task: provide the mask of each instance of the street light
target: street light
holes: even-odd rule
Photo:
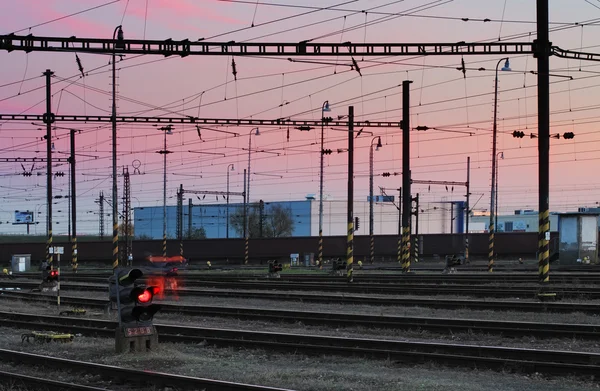
[[[113,179],[112,190],[112,210],[113,232],[113,269],[117,268],[119,262],[118,239],[118,220],[117,177],[117,136],[116,113],[116,48],[124,48],[122,26],[120,25],[115,28],[113,35],[113,39],[114,43],[112,55],[112,79],[113,83],[112,90],[112,115],[111,119],[112,125],[112,175]]]
[[[158,129],[164,132],[164,146],[163,150],[157,152],[163,155],[163,249],[162,247],[163,258],[166,258],[167,254],[167,220],[166,197],[166,182],[167,184],[166,174],[167,154],[172,152],[167,150],[167,134],[170,135],[172,134],[172,127],[173,126],[169,125]]]
[[[495,79],[494,104],[493,135],[492,159],[491,188],[490,210],[489,233],[488,265],[488,271],[492,273],[494,264],[494,238],[495,228],[494,223],[495,199],[496,185],[495,181],[496,173],[496,162],[497,126],[497,109],[498,87],[498,68],[501,62],[505,60],[505,63],[501,70],[504,71],[511,71],[508,57],[499,60],[496,66]]]
[[[248,215],[250,200],[250,179],[251,147],[251,137],[254,131],[255,136],[260,136],[259,128],[253,128],[249,133],[248,159],[247,180],[246,199],[247,200],[246,205],[246,222],[247,226],[246,233],[246,240],[249,236],[249,213]]]
[[[324,129],[325,117],[324,113],[331,111],[328,101],[325,101],[322,106],[321,125],[322,123],[321,130],[320,157],[320,176],[319,199],[319,234],[318,255],[319,267],[322,268],[323,262],[323,197],[324,155]]]
[[[498,228],[498,192],[499,194],[498,187],[499,166],[499,158],[504,160],[504,157],[503,152],[498,152],[496,155],[496,174],[495,179],[496,183],[495,204],[495,222],[494,226]]]
[[[229,182],[230,184],[229,179],[230,171],[234,171],[234,164],[229,164],[227,168],[227,185],[226,204],[227,202],[226,211],[226,237],[228,240],[229,236]]]
[[[373,204],[374,206],[373,197],[374,197],[373,190],[373,162],[374,158],[373,147],[373,142],[377,139],[376,149],[377,151],[382,147],[381,138],[378,136],[372,139],[370,147],[370,165],[369,188],[369,216],[369,220],[370,250],[370,263],[373,264],[374,262],[374,237],[373,233],[374,229],[374,215]]]

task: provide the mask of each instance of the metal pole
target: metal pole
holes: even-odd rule
[[[469,229],[470,207],[469,201],[470,199],[470,157],[467,157],[467,170],[466,193],[466,206],[465,210],[466,214],[465,238],[465,262],[470,264],[469,257]]]
[[[180,256],[183,258],[184,253],[183,248],[184,248],[183,241],[183,201],[184,193],[183,186],[181,183],[179,192],[178,203],[180,213],[178,226],[180,245]]]
[[[228,240],[229,236],[229,200],[230,182],[230,178],[229,180],[230,174],[230,166],[232,171],[234,168],[234,164],[229,164],[227,168],[227,184],[226,205],[226,237]]]
[[[58,253],[57,256],[57,269],[58,273],[57,278],[57,305],[58,313],[60,313],[60,278],[61,274],[60,269],[60,253]]]
[[[492,149],[492,161],[491,186],[490,209],[489,234],[488,255],[488,272],[493,272],[495,253],[494,245],[495,233],[494,217],[495,213],[495,196],[496,188],[495,184],[496,168],[497,129],[497,110],[498,88],[498,68],[501,62],[507,60],[507,58],[503,58],[498,61],[495,70],[494,102],[493,132]]]
[[[398,263],[402,263],[402,251],[403,245],[402,247],[403,241],[402,243],[403,238],[402,231],[403,233],[402,226],[402,187],[401,187],[397,190],[399,191],[398,206],[398,210],[399,214],[398,219],[398,236],[397,255],[397,259]]]
[[[44,117],[44,121],[46,124],[47,152],[47,231],[46,254],[46,260],[51,266],[52,260],[52,256],[50,253],[50,248],[52,245],[53,238],[52,233],[52,201],[53,197],[52,190],[52,155],[51,126],[54,121],[54,114],[52,113],[51,98],[51,77],[54,73],[48,69],[43,73],[46,77],[46,113]]]
[[[494,223],[494,227],[498,230],[498,187],[499,165],[499,154],[503,152],[499,152],[496,156],[496,165],[495,186],[495,202],[494,219],[495,219]]]
[[[117,113],[116,108],[116,58],[115,54],[116,46],[116,42],[113,43],[112,60],[112,79],[113,83],[112,90],[112,116],[111,120],[112,124],[112,173],[113,177],[112,192],[112,211],[113,233],[113,244],[112,248],[113,252],[112,256],[113,264],[113,269],[117,268],[119,264],[118,224],[118,210],[117,187],[117,128],[116,117]],[[115,40],[115,36],[121,27],[119,26],[115,28],[113,35],[113,41]]]
[[[192,206],[193,206],[191,197],[190,199],[189,197],[188,202],[188,239],[191,239],[192,229]]]
[[[453,232],[453,228],[454,214],[454,210],[453,205],[454,207],[454,202],[452,201],[450,201],[451,210],[450,211],[451,216],[450,221],[450,233],[452,236]],[[453,245],[454,244],[454,240],[452,240]]]
[[[550,227],[549,220],[549,118],[549,58],[550,52],[548,10],[548,0],[537,0],[537,39],[533,42],[536,50],[538,77],[538,157],[539,179],[539,235],[538,240],[539,246],[538,250],[539,258],[539,279],[541,283],[549,283],[549,231]]]
[[[419,193],[417,193],[415,199],[415,226],[414,247],[414,252],[413,250],[414,258],[415,262],[419,262]]]
[[[403,95],[402,122],[402,159],[403,166],[402,170],[403,182],[403,206],[402,225],[403,229],[402,234],[402,266],[404,274],[410,272],[410,249],[409,251],[410,235],[411,205],[412,204],[411,191],[410,156],[410,125],[409,121],[410,117],[410,85],[413,81],[405,80],[402,84],[403,88],[402,95]]]
[[[246,183],[247,179],[246,174],[247,176],[247,171],[248,170],[244,169],[243,182],[244,193],[243,202],[243,232],[243,237],[246,238],[247,234],[247,218],[248,220],[247,211],[247,202]]]
[[[76,173],[75,142],[75,130],[71,128],[70,133],[70,140],[71,154],[70,158],[71,170],[71,195],[70,199],[71,205],[72,231],[72,270],[75,274],[77,272],[78,264],[77,234],[76,221],[77,223],[76,210]]]
[[[373,142],[376,138],[371,141],[370,150],[369,161],[370,165],[369,180],[369,224],[370,246],[370,263],[373,264],[374,260],[374,204],[373,199],[374,195],[373,182],[373,166],[374,164]]]
[[[323,263],[323,198],[324,176],[324,120],[325,122],[324,114],[326,105],[328,105],[328,100],[322,104],[321,119],[321,131],[320,154],[320,160],[319,193],[319,235],[318,252],[318,256],[319,268],[322,269]]]
[[[162,253],[164,259],[167,255],[167,221],[166,198],[166,165],[167,147],[166,142],[167,130],[163,128],[164,136],[163,163],[163,236]]]
[[[354,107],[349,105],[348,124],[348,178],[347,201],[347,274],[348,282],[353,282],[353,241],[354,231],[353,208],[353,189],[354,185],[353,180],[353,160],[354,138]]]

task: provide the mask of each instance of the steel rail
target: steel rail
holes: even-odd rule
[[[3,371],[0,371],[0,377],[3,383],[9,383],[9,381],[16,386],[24,385],[29,386],[34,386],[38,389],[62,391],[64,390],[87,391],[109,391],[108,389],[65,382],[53,380],[46,378],[42,378],[20,374]]]
[[[246,384],[209,379],[185,376],[144,370],[138,370],[102,364],[60,358],[49,356],[28,353],[4,349],[0,349],[0,355],[4,360],[28,364],[38,366],[41,364],[57,368],[73,370],[88,373],[93,373],[111,379],[118,378],[124,381],[157,385],[161,385],[171,387],[180,387],[206,390],[223,391],[292,391],[287,389]]]
[[[456,284],[464,283],[480,285],[494,283],[537,283],[538,279],[535,275],[511,275],[496,273],[492,275],[487,274],[469,275],[413,275],[409,274],[401,275],[377,274],[356,274],[354,280],[358,283],[388,283],[393,282],[394,284],[423,283]],[[191,274],[183,272],[179,274],[178,278],[184,281],[193,283],[204,280],[230,282],[239,281],[268,280],[268,273],[227,275],[211,273]],[[277,282],[289,281],[297,282],[325,283],[346,282],[346,278],[324,274],[287,274],[283,273]],[[592,275],[588,274],[566,275],[554,274],[550,285],[567,284],[600,284],[600,274]],[[62,274],[63,281],[86,282],[104,282],[110,275],[104,274],[85,275],[81,274]],[[40,277],[38,272],[34,278]]]
[[[501,285],[489,287],[488,286],[428,284],[393,284],[329,283],[275,282],[274,280],[260,281],[213,281],[205,280],[190,284],[186,288],[178,288],[178,294],[188,296],[206,296],[207,288],[223,289],[248,290],[308,291],[313,292],[334,292],[360,294],[411,295],[456,295],[480,297],[511,298],[536,298],[540,290],[540,286],[513,286]],[[553,286],[552,291],[558,299],[567,298],[577,298],[584,297],[588,299],[600,299],[600,288],[590,287],[573,287],[565,286],[559,287]],[[106,286],[92,285],[81,283],[63,283],[60,287],[66,290],[107,290]],[[33,289],[40,284],[33,282],[24,282],[0,281],[0,288],[20,287]],[[203,288],[201,290],[193,288]]]
[[[359,326],[373,328],[413,329],[424,330],[448,334],[472,332],[516,337],[531,336],[539,339],[556,338],[573,338],[591,340],[600,339],[600,325],[545,323],[443,318],[358,314],[338,312],[315,312],[295,310],[282,310],[241,307],[206,306],[171,304],[162,304],[161,313],[182,314],[193,316],[225,317],[245,320],[298,323],[309,325],[344,327],[355,327]],[[3,320],[18,320],[24,317],[31,320],[46,319],[42,315],[38,316],[16,313],[0,312],[0,324]],[[94,299],[87,299],[78,303],[90,303],[84,306],[100,308],[106,307],[106,301]],[[69,319],[63,321],[59,318],[48,316],[47,318],[62,324],[73,321]],[[87,318],[79,318],[77,322],[71,323],[77,325],[81,324],[87,325]],[[70,304],[67,298],[64,303]]]
[[[595,304],[569,303],[545,302],[497,301],[454,299],[399,298],[389,298],[369,297],[332,294],[328,295],[290,293],[282,292],[275,294],[271,291],[265,293],[261,292],[213,290],[199,290],[194,292],[193,296],[202,297],[249,298],[283,301],[297,301],[311,303],[357,304],[379,306],[415,306],[440,309],[500,310],[504,311],[566,313],[582,312],[588,314],[600,314],[600,306]],[[33,298],[39,297],[23,291],[0,291],[0,297],[4,296],[8,297]],[[70,304],[75,304],[84,299],[61,296],[61,303],[68,299]],[[88,286],[87,291],[106,292],[106,287],[98,287]]]
[[[370,357],[414,363],[421,363],[434,361],[442,364],[505,370],[509,368],[528,373],[535,372],[555,375],[562,374],[595,375],[600,372],[600,354],[596,353],[545,350],[442,343],[402,341],[391,340],[308,335],[288,333],[281,333],[167,325],[157,325],[161,340],[173,342],[195,343],[202,342],[219,347],[236,347],[257,348],[289,352],[301,352],[312,355],[333,354],[337,355]],[[63,331],[69,330],[87,335],[112,336],[116,322],[86,319],[87,322],[101,326],[96,328],[88,327],[13,321],[14,327],[27,324],[31,327],[51,328]],[[165,381],[164,377],[154,378],[155,372],[143,372],[154,381]],[[117,375],[128,373],[129,369],[119,368]],[[83,319],[69,318],[74,323]],[[72,367],[79,368],[78,361]],[[0,357],[4,354],[0,348]],[[72,364],[72,360],[64,360]]]

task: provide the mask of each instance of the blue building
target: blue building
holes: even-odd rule
[[[227,238],[227,204],[204,204],[191,206],[191,222],[190,218],[190,204],[183,206],[183,219],[182,223],[184,236],[187,234],[190,223],[193,230],[201,227],[205,230],[207,238]],[[154,239],[159,239],[163,237],[163,206],[143,207],[134,208],[134,229],[136,237],[146,237]],[[301,200],[299,201],[264,202],[264,213],[268,215],[270,210],[273,206],[278,205],[290,210],[294,223],[292,236],[311,236],[311,200]],[[177,206],[167,206],[167,237],[175,239],[177,230]],[[229,217],[243,208],[243,203],[229,203]],[[229,237],[233,238],[242,236],[229,224]]]

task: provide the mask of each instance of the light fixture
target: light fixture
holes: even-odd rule
[[[503,71],[511,71],[509,60],[508,58],[507,58],[504,65],[501,69]]]
[[[323,112],[330,112],[331,110],[329,104],[329,102],[327,101],[325,101],[323,106],[322,109]]]

